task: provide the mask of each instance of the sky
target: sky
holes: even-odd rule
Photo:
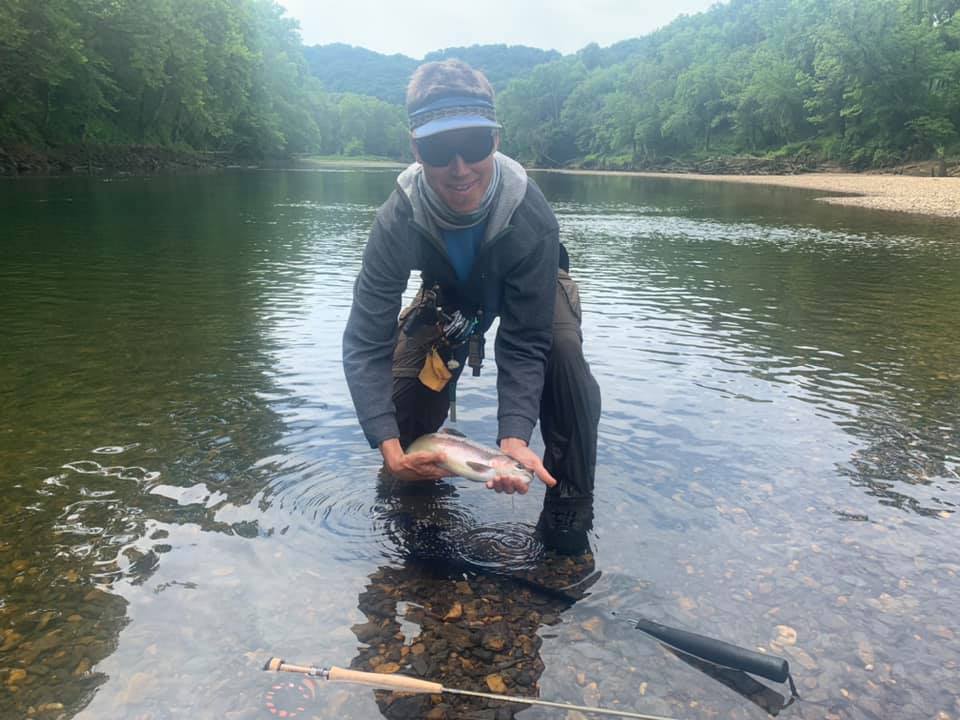
[[[448,47],[488,44],[524,45],[572,54],[593,41],[604,47],[625,39],[641,36],[667,24],[681,14],[692,14],[708,9],[715,0],[563,0],[476,0],[469,2],[449,0],[277,0],[300,23],[303,40],[306,45],[340,43],[359,46],[385,54],[399,53],[418,59],[428,52]]]

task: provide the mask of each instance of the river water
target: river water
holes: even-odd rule
[[[408,698],[261,672],[267,657],[418,675],[460,687],[685,717],[960,718],[957,596],[960,570],[960,227],[957,223],[828,206],[797,190],[661,179],[536,175],[556,211],[583,298],[586,354],[604,394],[594,507],[543,510],[542,487],[523,497],[498,496],[462,479],[401,493],[377,480],[378,459],[358,430],[340,366],[340,340],[368,227],[394,181],[391,171],[233,173],[190,177],[32,179],[0,184],[0,673],[0,717],[159,718],[381,717],[577,718],[564,711],[437,697]],[[788,686],[730,673],[669,651],[628,623],[642,617],[789,659],[801,699],[791,704]],[[495,437],[495,369],[490,361],[483,375],[460,382],[458,428],[482,442]]]

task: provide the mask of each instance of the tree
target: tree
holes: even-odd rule
[[[523,159],[536,165],[559,166],[575,156],[575,145],[573,135],[564,125],[561,117],[565,102],[579,82],[585,78],[586,70],[581,62],[563,60],[535,67],[528,77],[512,82],[500,97],[499,106],[504,122],[507,144]]]
[[[794,145],[861,168],[960,149],[960,0],[729,0],[697,15],[684,16],[653,33],[604,48],[592,43],[571,57],[520,46],[494,45],[444,49],[426,59],[458,57],[485,71],[497,88],[506,150],[531,164],[629,167],[704,153],[776,152]],[[402,158],[409,156],[402,90],[418,61],[340,45],[303,48],[296,25],[273,0],[0,0],[0,131],[5,142],[48,144],[97,142],[173,144],[259,156],[299,152],[360,153]]]
[[[760,47],[751,59],[748,76],[741,91],[738,95],[734,112],[734,122],[744,145],[752,150],[781,146],[808,136],[811,129],[806,118],[804,90],[797,78],[798,69],[794,63],[765,47]]]

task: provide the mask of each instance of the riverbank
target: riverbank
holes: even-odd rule
[[[267,159],[257,162],[225,152],[194,151],[188,149],[157,146],[77,145],[40,149],[24,145],[0,146],[0,176],[88,175],[106,175],[117,174],[146,175],[160,173],[192,172],[230,168],[321,169],[403,169],[407,163],[371,156],[298,156]]]
[[[403,169],[410,163],[401,162],[374,156],[362,156],[358,157],[348,156],[298,156],[292,159],[291,167],[295,169]]]
[[[228,153],[204,152],[158,146],[70,145],[61,147],[40,149],[22,145],[0,146],[0,176],[22,176],[87,174],[91,175],[128,173],[137,175],[176,172],[191,172],[220,169],[238,164],[238,160]]]
[[[815,172],[799,174],[730,174],[574,169],[542,169],[545,173],[671,178],[698,181],[772,185],[829,193],[817,199],[827,203],[950,218],[960,218],[960,177],[935,177],[901,174]],[[153,146],[70,146],[40,150],[22,146],[0,147],[0,176],[86,174],[143,174],[193,172],[239,167],[259,167],[225,153],[201,152]],[[270,162],[266,166],[300,169],[403,169],[405,163],[373,157],[301,156],[282,163]]]
[[[855,206],[874,209],[960,219],[960,177],[927,177],[879,174],[817,173],[794,175],[728,175],[615,171],[569,170],[551,170],[563,174],[621,175],[629,176],[671,178],[698,181],[772,185],[831,193],[817,199],[832,204]]]

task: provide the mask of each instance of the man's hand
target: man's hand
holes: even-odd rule
[[[386,469],[390,474],[399,479],[409,481],[422,481],[439,479],[450,476],[450,473],[438,464],[446,460],[443,452],[426,452],[404,453],[398,439],[394,438],[381,443],[380,448]]]
[[[529,448],[524,440],[517,438],[503,438],[500,442],[500,447],[503,452],[516,460],[522,465],[533,472],[547,487],[554,487],[557,483],[556,479],[547,471],[539,457]],[[514,476],[501,476],[487,483],[487,487],[493,489],[497,492],[517,493],[524,494],[528,491],[528,484],[521,478]]]

